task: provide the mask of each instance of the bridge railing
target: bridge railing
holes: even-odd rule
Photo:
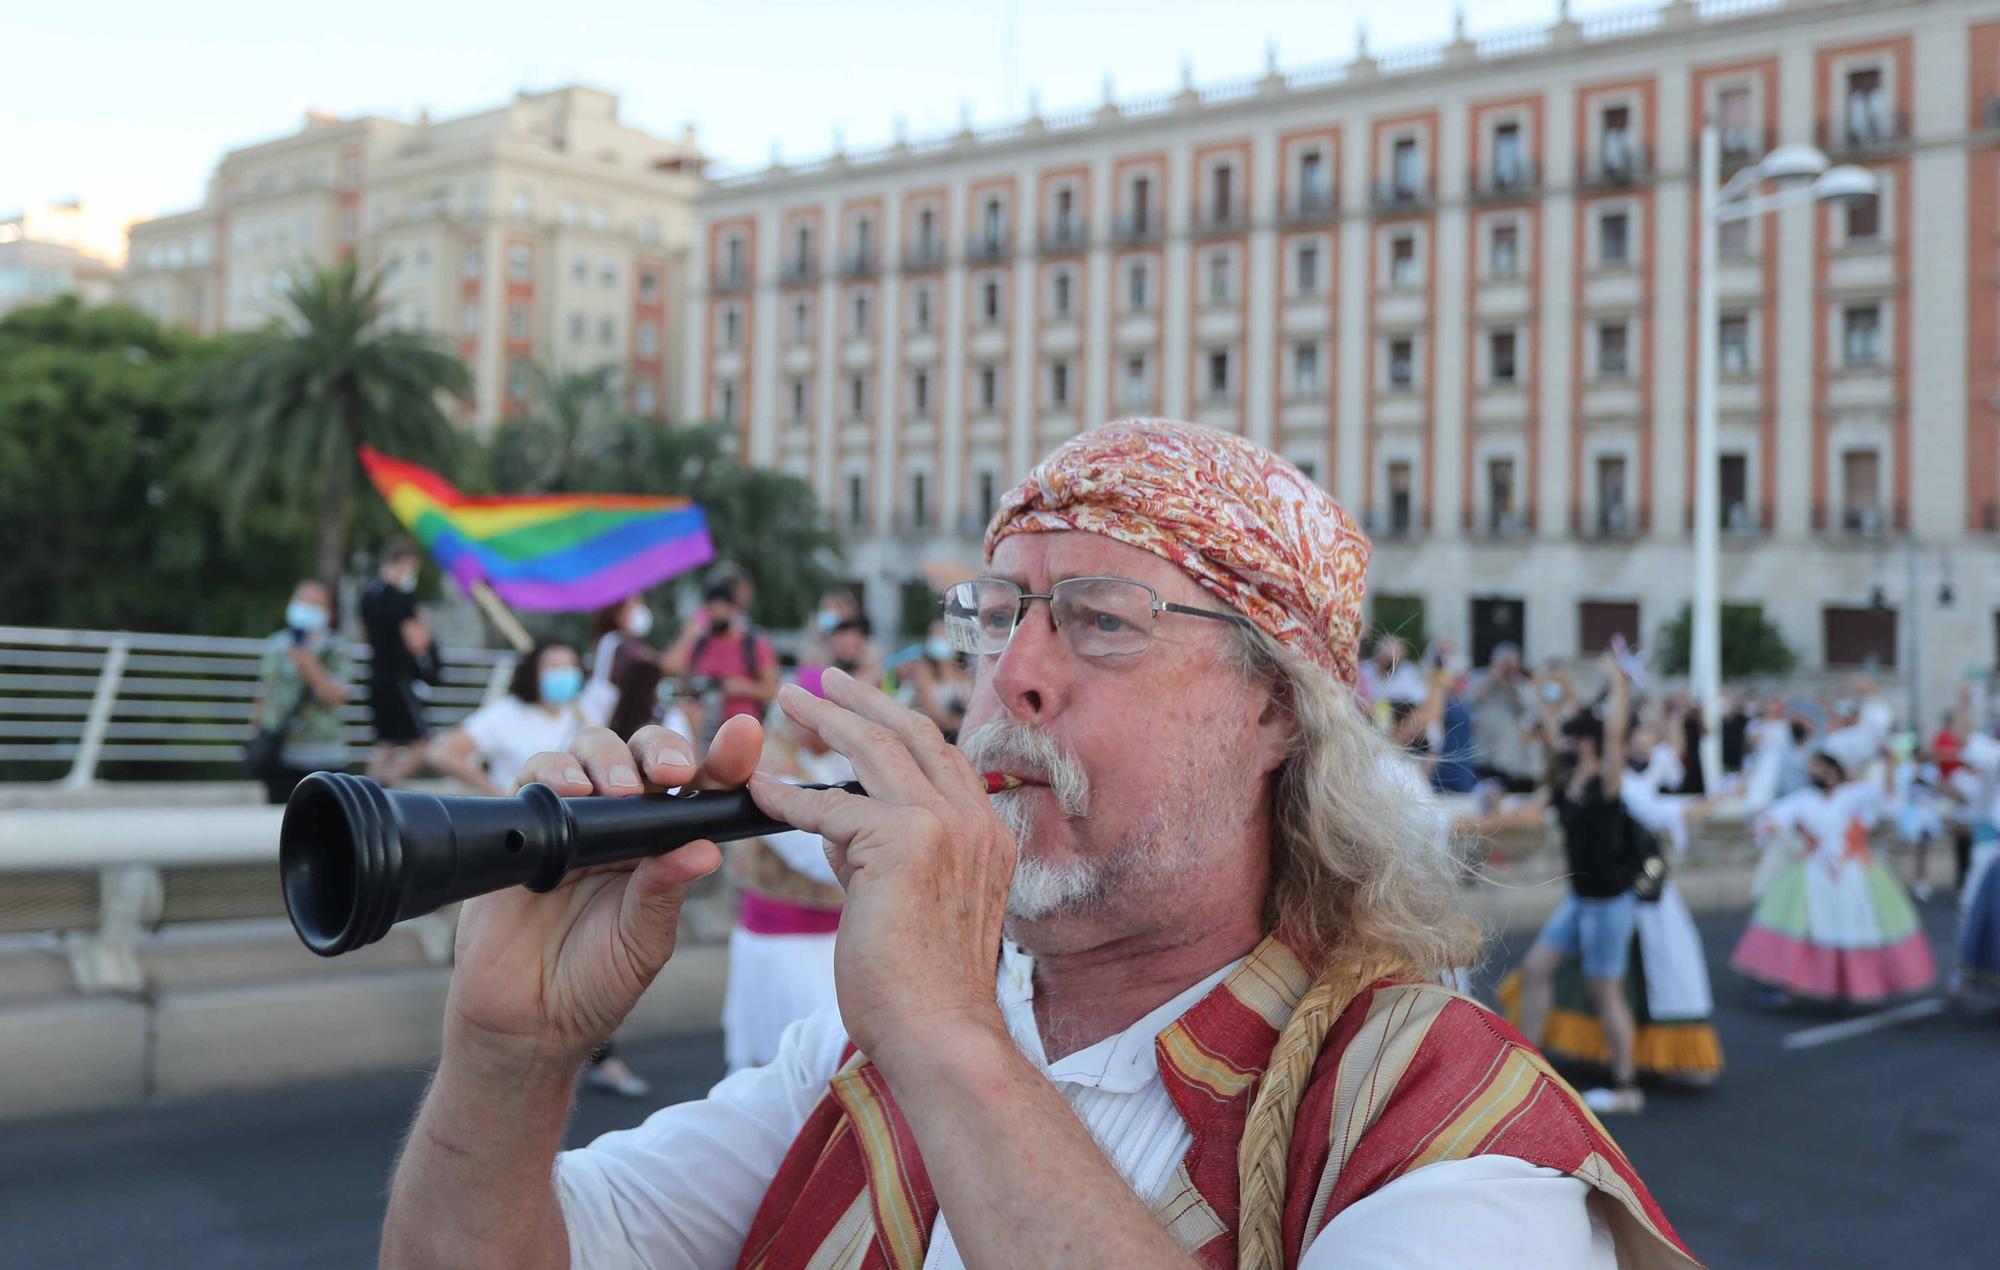
[[[247,737],[268,641],[258,639],[0,626],[0,764],[77,787],[90,785],[108,763],[127,773],[149,768],[166,774],[170,764],[233,770]],[[512,652],[450,646],[443,651],[441,684],[423,686],[433,727],[448,727],[503,692],[517,660]],[[362,761],[369,747],[366,644],[348,646],[356,668],[341,715],[350,761]]]

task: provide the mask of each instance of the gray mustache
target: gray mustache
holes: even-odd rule
[[[1089,779],[1075,759],[1044,732],[1025,724],[1005,720],[986,723],[958,741],[963,752],[981,770],[1004,769],[1047,784],[1065,816],[1081,816],[1087,813],[1090,792]],[[996,799],[1018,797],[1019,790],[995,795]]]

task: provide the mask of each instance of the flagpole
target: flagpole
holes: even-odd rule
[[[533,646],[533,639],[512,612],[484,580],[474,580],[468,592],[495,628],[513,645],[517,653],[526,654]]]

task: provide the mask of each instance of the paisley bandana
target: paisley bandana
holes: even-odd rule
[[[1286,646],[1352,686],[1357,674],[1368,542],[1353,520],[1329,495],[1290,463],[1242,437],[1204,426],[1158,419],[1127,419],[1081,434],[1060,446],[1002,499],[985,536],[988,563],[999,541],[1015,533],[1076,531],[1096,534],[1140,548],[1175,564],[1209,592]]]

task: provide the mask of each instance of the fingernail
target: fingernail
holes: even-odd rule
[[[571,765],[563,769],[560,774],[563,781],[569,784],[584,784],[588,782],[584,772],[579,766]]]
[[[641,785],[636,772],[631,766],[619,765],[610,769],[609,776],[610,784],[614,787],[636,787]]]
[[[852,681],[852,676],[838,667],[830,667],[824,671],[823,678],[832,678],[837,677],[842,680]]]

